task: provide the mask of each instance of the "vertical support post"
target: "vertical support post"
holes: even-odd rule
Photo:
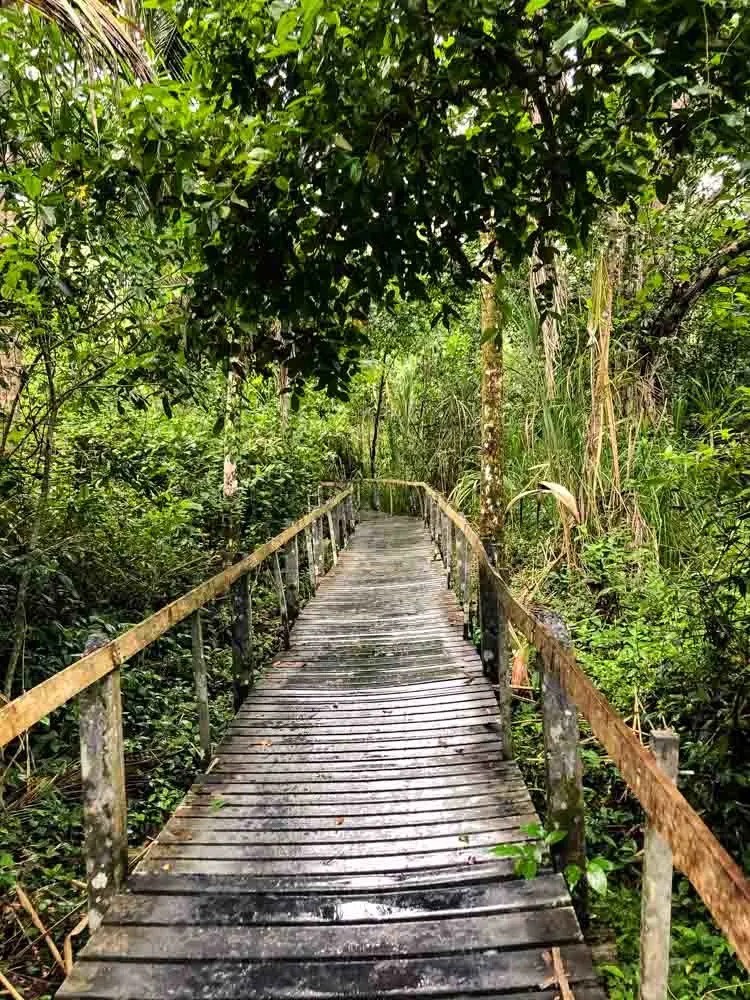
[[[562,829],[568,832],[566,838],[551,848],[555,869],[562,872],[569,864],[574,864],[583,872],[586,866],[585,829],[582,765],[578,747],[579,733],[577,709],[563,688],[554,661],[555,653],[541,653],[539,659],[542,684],[542,706],[547,795],[547,824],[550,830]],[[586,922],[587,891],[585,878],[580,878],[572,894],[582,922]],[[570,645],[564,624],[559,618],[554,630],[564,649]]]
[[[123,888],[128,868],[125,770],[124,762],[120,670],[116,669],[84,690],[79,694],[82,793],[84,844],[88,891],[89,926],[93,932],[101,925],[104,913],[112,897]]]
[[[285,546],[285,566],[286,588],[285,594],[289,619],[292,623],[296,619],[299,613],[299,587],[300,583],[299,572],[299,560],[298,537],[296,536]]]
[[[323,524],[321,518],[316,518],[312,526],[315,567],[316,577],[319,579],[323,574],[324,569],[323,560]]]
[[[390,516],[393,516],[394,511],[393,492],[393,487],[389,485],[388,489],[389,497],[389,506]]]
[[[450,518],[444,513],[442,520],[441,544],[443,561],[446,572],[446,578],[449,582],[450,572]]]
[[[346,548],[348,539],[346,529],[346,523],[343,511],[343,504],[339,503],[335,509],[335,518],[337,530],[337,539],[339,543],[339,548],[342,549]]]
[[[192,661],[196,694],[200,740],[205,765],[210,762],[211,754],[210,722],[207,685],[207,677],[202,634],[202,613],[199,607],[191,616]]]
[[[443,535],[443,515],[442,510],[436,500],[437,515],[436,520],[436,537],[435,539],[438,550],[442,559]]]
[[[334,566],[336,566],[338,561],[336,539],[333,518],[330,510],[326,513],[329,530],[332,554],[332,561]]]
[[[470,580],[471,560],[468,543],[465,535],[461,531],[460,550],[460,565],[461,581],[460,585],[461,589],[463,612],[463,629],[464,639],[468,640],[470,637],[470,623],[471,595]]]
[[[355,524],[360,522],[361,502],[361,484],[357,483],[353,486],[353,519]]]
[[[232,625],[232,652],[233,674],[234,708],[237,712],[248,695],[252,683],[253,665],[252,630],[252,616],[248,573],[244,575],[232,585],[231,592],[233,612]]]
[[[308,569],[310,583],[313,593],[316,591],[318,574],[315,553],[315,549],[313,536],[314,525],[304,528]]]
[[[447,586],[449,590],[453,587],[453,575],[454,555],[456,543],[456,530],[454,522],[449,519],[448,524],[447,564]]]
[[[647,820],[645,831],[642,882],[642,899],[640,945],[640,979],[639,1000],[666,1000],[667,994],[669,963],[673,862],[671,848]],[[679,756],[679,738],[672,730],[656,730],[651,733],[650,746],[659,767],[672,782],[676,782]]]
[[[380,512],[380,495],[379,488],[377,482],[375,482],[373,488],[373,507],[376,512]]]
[[[281,620],[283,647],[287,651],[290,647],[290,632],[288,612],[286,601],[286,593],[279,560],[278,551],[273,553],[273,561],[272,565],[274,581],[276,586]]]
[[[495,686],[499,710],[504,759],[513,759],[511,722],[510,675],[510,663],[507,618],[494,585],[491,572],[480,557],[479,566],[480,645],[481,658],[485,674]],[[494,566],[496,558],[494,544],[490,542],[485,542],[485,551],[490,565]]]

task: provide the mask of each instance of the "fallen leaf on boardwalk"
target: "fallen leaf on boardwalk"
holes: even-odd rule
[[[275,666],[294,667],[304,667],[306,662],[307,661],[295,661],[289,660],[287,661],[280,661],[275,664]]]
[[[463,843],[468,844],[469,842],[469,836],[466,834],[459,834],[458,839]]]
[[[161,867],[164,871],[168,871],[171,869],[171,865],[169,864],[165,864]]]
[[[337,826],[338,826],[342,825],[345,821],[345,817],[343,816],[339,816],[335,818],[335,822]]]
[[[255,746],[265,748],[269,747],[273,745],[273,740],[263,740],[256,743]]]

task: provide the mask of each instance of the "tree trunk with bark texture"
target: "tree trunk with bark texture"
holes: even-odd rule
[[[239,443],[241,412],[241,363],[238,351],[232,356],[228,373],[225,409],[224,440],[224,466],[223,485],[225,550],[224,559],[225,565],[231,565],[239,549],[240,537],[240,516],[241,512],[237,458]]]
[[[376,461],[379,427],[382,409],[386,371],[387,352],[385,352],[383,358],[381,375],[379,383],[377,402],[370,452],[370,469],[372,478],[376,479]]]

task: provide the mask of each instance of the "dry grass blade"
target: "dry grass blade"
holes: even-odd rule
[[[44,938],[47,945],[52,956],[64,973],[66,972],[65,964],[59,951],[29,898],[19,884],[16,884],[16,893],[21,904],[31,918],[34,925]]]
[[[81,45],[87,53],[92,51],[100,55],[114,71],[126,67],[137,79],[147,82],[153,81],[153,72],[145,55],[116,13],[100,0],[26,0],[27,5],[58,26],[62,32],[71,37]]]
[[[13,1000],[24,1000],[23,996],[17,991],[1,971],[0,972],[0,983]]]
[[[78,936],[88,926],[89,914],[85,914],[81,919],[65,938],[64,943],[64,961],[66,974],[68,975],[72,972],[73,964],[72,938]]]

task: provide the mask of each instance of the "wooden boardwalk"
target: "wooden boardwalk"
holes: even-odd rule
[[[462,617],[419,519],[370,515],[295,624],[291,651],[281,654],[235,718],[207,774],[201,777],[130,880],[128,893],[116,898],[58,995],[62,997],[203,1000],[260,997],[504,997],[508,1000],[548,1000],[561,995],[548,958],[551,946],[559,946],[575,1000],[603,999],[562,878],[549,872],[527,882],[514,877],[512,862],[489,854],[491,846],[520,839],[519,826],[537,818],[516,764],[501,759],[495,700],[472,645],[462,639]]]

